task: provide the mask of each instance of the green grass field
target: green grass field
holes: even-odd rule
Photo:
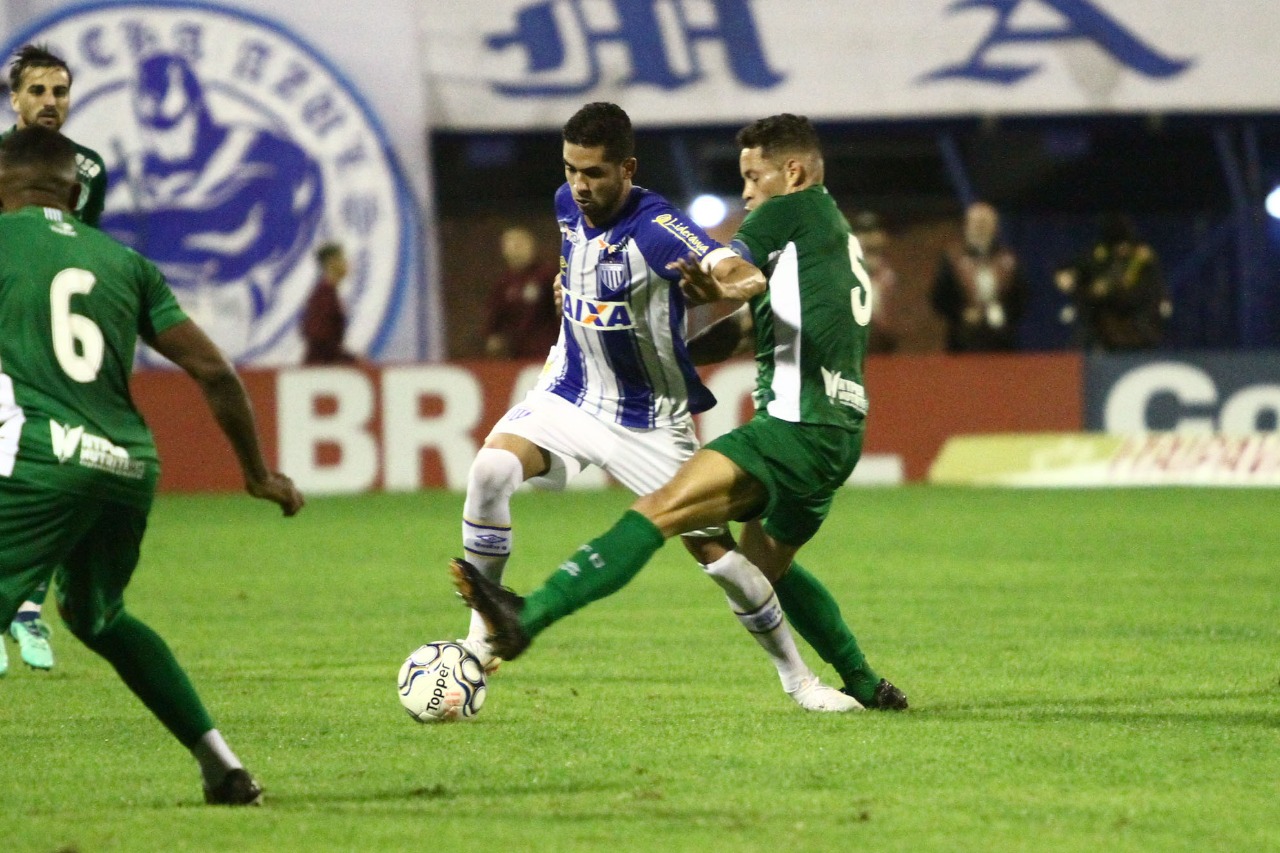
[[[472,723],[424,727],[397,705],[394,676],[402,659],[421,642],[462,635],[467,616],[448,583],[446,560],[458,552],[460,495],[437,493],[315,500],[292,522],[246,497],[168,497],[158,502],[129,607],[169,639],[234,747],[267,788],[267,805],[254,811],[203,807],[195,764],[98,660],[55,624],[56,670],[27,671],[10,642],[11,672],[0,682],[1,806],[5,851],[344,850],[735,850],[1277,850],[1280,841],[1280,492],[1242,490],[1018,491],[911,488],[847,491],[803,561],[834,590],[874,666],[909,693],[909,714],[806,715],[781,692],[772,669],[679,547],[671,543],[630,587],[542,634],[529,653],[491,679],[488,705]],[[507,580],[526,591],[626,507],[626,494],[517,495],[517,550]]]

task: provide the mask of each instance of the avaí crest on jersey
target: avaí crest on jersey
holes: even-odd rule
[[[160,265],[183,306],[233,359],[269,364],[296,361],[300,349],[296,324],[317,274],[311,252],[330,238],[344,244],[351,268],[343,294],[349,310],[348,344],[358,349],[376,348],[402,291],[416,283],[418,271],[413,264],[416,210],[380,125],[357,91],[323,56],[278,24],[234,9],[202,4],[142,3],[82,6],[61,12],[14,38],[6,53],[27,42],[43,42],[66,59],[74,74],[71,115],[66,131],[73,139],[98,151],[107,163],[110,186],[100,227]]]

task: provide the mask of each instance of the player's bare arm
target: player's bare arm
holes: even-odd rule
[[[148,341],[157,351],[183,369],[200,387],[219,427],[230,442],[244,474],[247,492],[251,495],[278,504],[286,516],[293,516],[303,507],[304,499],[288,476],[269,470],[261,451],[253,413],[247,393],[239,377],[218,348],[193,321],[186,320],[158,334]]]
[[[687,346],[690,357],[694,364],[700,366],[718,363],[735,356],[748,354],[754,350],[753,328],[755,323],[749,305],[744,304],[732,313],[717,320],[688,339]]]
[[[711,252],[699,262],[692,257],[675,261],[674,267],[682,273],[681,288],[690,303],[697,305],[723,300],[747,301],[767,289],[767,279],[760,270],[728,249],[719,249]]]

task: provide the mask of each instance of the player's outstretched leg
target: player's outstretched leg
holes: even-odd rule
[[[48,591],[48,580],[40,585],[27,601],[22,604],[9,627],[10,634],[18,642],[22,659],[27,665],[35,669],[50,670],[54,665],[54,657],[49,638],[51,633],[49,627],[41,617],[41,610]]]
[[[880,710],[906,710],[908,706],[906,695],[886,680],[880,678],[867,662],[854,636],[843,620],[839,606],[825,586],[799,564],[794,562],[781,579],[774,584],[781,605],[792,625],[823,659],[834,667],[844,681],[844,692],[858,700],[865,708]]]
[[[189,749],[199,764],[203,779],[206,803],[223,805],[256,805],[261,801],[262,791],[218,732],[188,677],[162,638],[147,626],[124,611],[120,613],[98,632],[67,618],[67,624],[78,638],[112,665],[129,688],[181,743]]]
[[[862,710],[862,706],[856,699],[822,683],[802,659],[787,625],[775,591],[763,573],[737,550],[731,550],[712,563],[703,565],[704,570],[724,590],[731,609],[744,628],[750,633],[769,656],[778,672],[784,691],[805,710],[831,712]]]
[[[632,579],[665,542],[663,532],[641,513],[629,509],[609,531],[577,549],[542,586],[523,599],[487,580],[464,560],[454,560],[451,569],[458,591],[472,608],[480,611],[488,626],[492,648],[503,659],[510,660],[521,653],[538,633],[582,607],[615,592]]]
[[[466,558],[484,577],[495,584],[501,584],[504,569],[512,551],[511,498],[523,479],[522,463],[516,455],[506,450],[483,447],[477,454],[470,468],[462,524],[462,542]],[[481,615],[473,609],[468,634],[460,643],[479,658],[487,673],[495,672],[502,659],[493,654],[486,639],[487,630]]]

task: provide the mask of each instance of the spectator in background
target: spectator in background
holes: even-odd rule
[[[1156,254],[1150,246],[1139,241],[1131,221],[1124,215],[1108,214],[1101,221],[1098,240],[1089,253],[1055,275],[1057,288],[1074,300],[1064,314],[1064,320],[1077,322],[1082,345],[1087,349],[1118,351],[1145,349],[1159,346],[1163,338],[1164,324],[1172,312]]]
[[[851,223],[852,230],[861,245],[865,267],[870,279],[872,295],[872,315],[868,348],[868,353],[891,353],[897,349],[900,334],[895,309],[895,291],[897,284],[897,275],[884,257],[888,238],[877,214],[868,210],[855,215]]]
[[[359,360],[357,356],[345,349],[344,342],[347,320],[345,309],[338,291],[339,285],[348,273],[348,264],[344,251],[339,244],[330,242],[323,245],[316,251],[315,257],[320,270],[320,276],[308,300],[303,314],[302,331],[306,346],[303,364],[315,365],[352,364]]]
[[[999,217],[994,207],[984,201],[970,204],[965,213],[963,243],[948,247],[940,262],[933,287],[932,302],[935,309],[948,323],[947,345],[950,352],[1007,351],[1016,348],[1016,327],[1025,307],[1027,287],[1015,254],[999,241]]]
[[[501,250],[506,268],[494,284],[489,296],[485,331],[485,355],[492,358],[529,359],[544,358],[559,338],[560,318],[555,302],[553,283],[557,271],[555,265],[539,258],[535,238],[526,228],[512,227],[505,230],[501,237]]]

